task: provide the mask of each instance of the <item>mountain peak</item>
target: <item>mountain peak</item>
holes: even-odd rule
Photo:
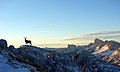
[[[93,46],[96,47],[98,46],[101,47],[103,46],[105,42],[100,39],[96,38],[94,41],[94,42]]]
[[[102,39],[97,38],[94,40],[94,44],[96,42],[105,42],[101,40]]]

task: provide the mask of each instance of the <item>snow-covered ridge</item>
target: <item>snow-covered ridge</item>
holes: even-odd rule
[[[22,63],[18,61],[11,58],[8,52],[10,52],[4,49],[0,49],[0,72],[30,72],[32,67],[32,66],[24,63]],[[33,67],[33,68],[34,68],[35,67]]]
[[[110,40],[112,41],[103,41],[99,39],[95,39],[94,43],[89,46],[89,50],[87,51],[91,51],[92,54],[99,56],[103,59],[101,60],[105,60],[111,63],[111,64],[120,65],[120,57],[119,59],[120,55],[120,50],[119,52],[120,48],[120,43],[115,41]]]
[[[120,50],[119,52],[120,48],[119,48],[113,52],[108,56],[107,55],[102,58],[104,60],[106,60],[112,64],[119,66],[120,66]]]
[[[108,45],[104,45],[104,46],[98,49],[97,47],[95,52],[92,53],[94,54],[98,54],[109,50]]]
[[[19,69],[23,72],[63,72],[61,71],[66,72],[81,72],[81,70],[77,64],[75,64],[72,58],[72,57],[67,54],[63,53],[65,54],[60,53],[56,51],[52,51],[44,49],[34,46],[27,45],[24,45],[20,46],[20,48],[13,48],[13,46],[11,47],[12,46],[8,47],[6,46],[2,47],[1,45],[0,50],[0,54],[4,54],[2,55],[9,57],[5,59],[8,60],[6,59],[11,58],[10,61],[19,62],[20,64],[24,64],[26,65],[24,66],[28,68],[19,68],[18,67],[14,70],[11,66],[7,66],[10,67],[12,70],[12,72],[19,72]],[[10,72],[8,69],[7,71],[3,71],[6,72]],[[1,71],[3,70],[5,69],[1,69]],[[21,65],[18,65],[18,62],[17,65],[19,66]],[[3,42],[2,44],[4,44]],[[8,61],[9,63],[9,60]]]
[[[42,48],[34,46],[27,45],[23,45],[18,48],[14,48],[14,46],[13,45],[7,46],[7,41],[3,40],[0,42],[0,58],[3,58],[1,59],[0,60],[1,65],[0,68],[0,72],[3,71],[5,72],[11,72],[6,69],[6,71],[4,71],[3,65],[4,67],[4,65],[13,72],[19,72],[20,70],[23,72],[83,72],[98,72],[96,71],[103,72],[119,72],[120,70],[120,68],[118,67],[120,59],[120,49],[116,47],[119,47],[119,43],[112,41],[104,41],[97,39],[96,38],[95,42],[88,45],[81,46],[69,45],[68,48],[62,49],[52,49]],[[93,49],[90,51],[94,51],[92,53],[88,51],[90,50],[88,49]],[[101,56],[101,60],[100,57],[97,57],[97,55],[99,55]],[[110,65],[113,64],[117,65],[118,66]],[[107,60],[109,62],[106,62]],[[104,61],[105,59],[106,61]],[[115,48],[112,48],[113,47]]]
[[[92,53],[95,54],[99,54],[105,52],[107,52],[109,50],[113,51],[118,49],[120,47],[120,43],[115,41],[106,41],[108,40],[104,41],[100,40],[101,39],[96,38],[94,42],[95,43],[92,43],[89,47],[90,49],[88,50],[92,50]]]

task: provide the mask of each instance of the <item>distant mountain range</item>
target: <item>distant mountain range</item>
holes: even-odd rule
[[[120,43],[115,41],[106,41],[108,40],[103,41],[97,38],[96,38],[93,43],[91,43],[87,45],[82,46],[70,45],[69,44],[67,48],[56,48],[58,49],[52,48],[41,48],[34,46],[27,45],[23,45],[18,48],[14,48],[14,46],[13,45],[7,46],[7,41],[3,39],[0,40],[0,72],[120,72]]]

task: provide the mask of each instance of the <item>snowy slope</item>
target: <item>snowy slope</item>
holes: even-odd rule
[[[106,56],[110,55],[116,51],[112,50],[114,51],[110,50],[105,51],[107,52],[102,52],[101,54],[102,56]]]
[[[120,48],[114,51],[111,55],[103,57],[103,58],[101,59],[106,60],[112,64],[120,66],[120,50],[119,52],[120,49]]]
[[[14,65],[12,62],[8,62],[8,58],[1,54],[0,55],[0,72],[30,72],[29,68],[24,68],[20,67],[23,65],[21,63],[14,61]]]
[[[2,58],[1,61],[0,72],[4,71],[5,72],[27,72],[31,72],[32,69],[32,72],[77,72],[81,72],[81,70],[78,65],[75,64],[71,57],[72,56],[67,55],[69,54],[64,53],[60,53],[56,51],[51,51],[40,48],[35,46],[23,45],[21,47],[16,49],[14,48],[1,48],[0,51],[1,56],[0,57]],[[9,68],[8,69],[12,71],[8,71],[6,68],[6,71],[3,70],[5,69],[3,67]]]
[[[98,49],[97,47],[95,52],[92,53],[94,54],[98,54],[108,51],[109,47],[108,49],[108,45],[103,46],[102,48]]]
[[[91,48],[89,50],[91,51],[91,55],[92,54],[99,57],[103,60],[105,60],[110,63],[113,64],[118,65],[119,67],[120,63],[120,43],[115,41],[110,40],[112,41],[101,41],[100,39],[96,39],[92,45],[88,47]]]
[[[112,65],[111,65],[113,61],[113,64],[119,65],[120,61],[120,49],[118,49],[119,45],[120,44],[112,41],[113,42],[106,41],[108,42],[101,41],[103,40],[96,39],[94,43],[88,46],[75,46],[69,47],[65,49],[45,49],[34,46],[27,45],[23,45],[18,48],[14,48],[13,46],[9,47],[6,46],[7,44],[4,46],[3,42],[0,46],[0,71],[1,72],[83,72],[81,71],[86,72],[118,72],[120,71],[120,67],[119,67]],[[92,49],[91,52],[88,52],[89,49]],[[101,55],[102,59],[100,59],[99,55]],[[108,62],[104,61],[107,60],[108,60]],[[1,46],[3,44],[4,47]],[[92,51],[92,55],[91,53]],[[108,63],[109,62],[111,63]]]

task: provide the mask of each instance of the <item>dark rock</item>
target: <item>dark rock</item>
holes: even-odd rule
[[[72,44],[68,44],[68,48],[76,48],[77,46]]]
[[[105,41],[106,45],[107,43],[110,50],[115,50],[119,48],[120,48],[120,43],[116,41]]]
[[[8,48],[10,57],[12,57],[12,59],[16,59],[17,61],[31,65],[35,67],[36,69],[37,70],[41,72],[74,72],[76,71],[81,72],[81,70],[75,62],[74,64],[74,62],[71,57],[72,56],[70,56],[67,54],[63,54],[56,51],[51,51],[35,47],[36,46],[20,46],[22,47],[17,49],[13,48],[15,49],[10,49]]]
[[[9,48],[16,48],[12,45],[10,45]]]
[[[78,57],[78,55],[76,56],[75,57],[75,62],[82,67],[82,71],[85,72],[116,72],[120,71],[120,67],[119,67],[112,65],[109,63],[105,61],[104,61],[97,57],[92,55],[87,52],[83,51],[85,52],[80,53]],[[77,59],[76,60],[76,58],[77,58]]]
[[[0,39],[0,47],[3,48],[7,48],[7,41],[3,39]]]
[[[105,43],[105,42],[97,38],[96,38],[94,42],[94,47],[98,47],[96,46],[102,47]]]

